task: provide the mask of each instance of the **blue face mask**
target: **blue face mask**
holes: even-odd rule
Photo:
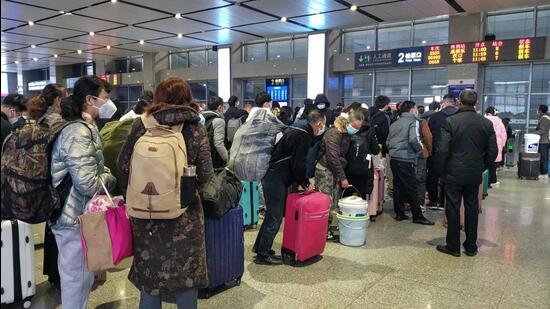
[[[350,135],[354,135],[360,130],[355,128],[350,124],[348,124],[346,128],[347,129],[347,133]]]
[[[199,114],[200,120],[199,118],[199,123],[204,126],[205,124],[205,117],[201,114]]]

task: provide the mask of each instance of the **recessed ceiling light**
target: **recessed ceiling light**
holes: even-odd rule
[[[38,58],[34,57],[33,60],[34,61],[38,61]]]
[[[177,36],[180,40],[183,36],[183,34],[182,33],[178,33]]]
[[[96,34],[93,32],[89,32],[90,37],[91,36],[94,36]]]
[[[68,16],[72,15],[72,13],[71,12],[67,12],[63,15]]]
[[[422,44],[426,44],[427,42],[428,41],[424,40],[423,39]]]
[[[32,21],[28,21],[28,25],[31,26],[35,25],[34,24],[34,22]]]
[[[282,18],[281,16],[281,22],[286,22],[287,21],[287,17],[283,16]]]
[[[371,46],[368,46],[365,48],[370,49],[371,49]]]
[[[94,61],[92,60],[86,60],[86,63],[91,63]]]
[[[31,48],[36,48],[36,45],[31,45]]]
[[[139,43],[140,45],[144,45],[145,41],[144,43],[144,40],[140,40]]]
[[[352,5],[350,8],[351,11],[355,11],[359,8],[355,5]]]
[[[65,11],[59,11],[60,14],[65,14]]]
[[[181,19],[182,18],[181,13],[176,13],[175,16],[176,19]]]
[[[77,50],[78,55],[79,54],[82,54],[82,50]]]
[[[53,58],[58,58],[58,55],[56,54],[52,55],[55,57]]]
[[[112,48],[110,47],[112,46],[108,45],[106,46],[107,50],[110,50]]]
[[[116,3],[118,1],[116,0],[111,0],[112,3]]]
[[[18,64],[20,62],[16,60],[15,62],[14,60],[14,64]]]

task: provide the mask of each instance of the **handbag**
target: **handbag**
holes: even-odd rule
[[[233,172],[226,168],[217,171],[212,180],[201,187],[199,191],[205,215],[210,218],[220,218],[231,209],[235,207],[239,201],[242,193],[243,187],[241,181],[235,176]]]
[[[94,212],[87,212],[79,217],[81,232],[81,242],[83,254],[85,258],[88,271],[104,271],[112,268],[125,258],[132,255],[133,247],[133,240],[131,224],[130,220],[126,212],[126,208],[123,202],[116,205],[110,196],[103,182],[101,183],[110,203],[107,207],[107,209]],[[101,209],[97,207],[95,210]]]

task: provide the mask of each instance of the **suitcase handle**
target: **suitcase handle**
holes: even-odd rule
[[[326,211],[315,213],[307,214],[304,218],[305,221],[315,221],[324,220],[328,220],[330,210],[326,210]]]

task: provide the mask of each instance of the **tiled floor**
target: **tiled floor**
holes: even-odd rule
[[[256,237],[256,230],[246,231],[246,269],[241,286],[232,288],[199,303],[200,308],[431,308],[550,308],[550,184],[537,181],[517,181],[512,171],[500,173],[502,185],[491,190],[480,218],[479,235],[480,254],[473,258],[464,256],[457,258],[437,253],[433,245],[444,242],[445,230],[441,223],[443,212],[428,211],[428,216],[439,223],[433,227],[425,227],[406,222],[395,222],[391,217],[392,202],[386,204],[386,213],[369,226],[366,247],[352,248],[332,243],[327,244],[322,260],[315,264],[303,268],[258,266],[252,262],[251,246]],[[137,308],[138,292],[126,278],[129,265],[128,260],[117,272],[109,273],[107,282],[91,293],[89,308],[107,309],[114,308]],[[37,250],[37,294],[33,300],[33,308],[59,308],[59,292],[51,288],[41,273],[42,250]],[[175,308],[174,304],[165,304],[165,308]],[[280,234],[276,242],[277,250],[281,240]]]

